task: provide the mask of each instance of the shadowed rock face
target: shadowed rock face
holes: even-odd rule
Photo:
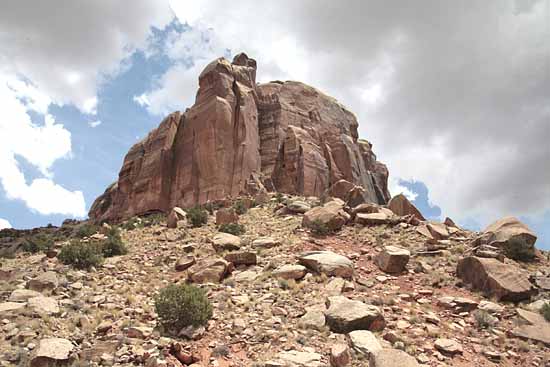
[[[132,147],[126,156],[117,182],[108,187],[104,194],[97,198],[90,210],[89,217],[95,221],[114,221],[128,218],[134,215],[157,211],[168,212],[173,206],[188,207],[245,193],[253,178],[260,176],[268,189],[307,196],[319,196],[336,181],[343,179],[363,187],[370,202],[384,204],[389,200],[387,185],[388,172],[386,166],[377,161],[369,142],[358,139],[356,117],[334,99],[307,85],[297,82],[273,82],[256,86],[256,62],[243,54],[238,54],[231,63],[223,58],[215,60],[206,67],[199,77],[199,88],[194,105],[184,113],[175,112],[170,115],[143,140]]]

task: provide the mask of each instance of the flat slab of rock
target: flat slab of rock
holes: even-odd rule
[[[216,252],[227,251],[239,250],[241,245],[241,239],[237,236],[227,233],[220,232],[216,234],[211,240],[212,245]]]
[[[188,269],[188,279],[195,283],[215,283],[219,282],[224,279],[231,270],[230,263],[223,259],[214,259],[198,262]]]
[[[466,284],[471,284],[474,289],[484,292],[490,297],[494,297],[500,301],[507,301],[516,302],[530,298],[536,291],[528,279],[528,275],[519,268],[510,264],[505,264],[495,259],[489,258],[482,258],[470,256],[462,259],[458,262],[457,269],[457,276],[463,280]]]
[[[60,309],[57,300],[53,298],[49,297],[39,296],[40,297],[35,297],[28,300],[27,306],[33,310],[38,313],[51,314],[56,314],[60,313]]]
[[[61,338],[48,338],[40,340],[38,346],[33,354],[30,364],[30,367],[39,367],[62,366],[69,365],[72,359],[71,354],[75,348],[69,340]]]
[[[277,359],[278,359],[286,363],[284,366],[293,367],[318,367],[322,366],[321,361],[322,356],[320,354],[312,352],[304,352],[292,350],[290,351],[284,351],[277,354]]]
[[[175,268],[176,271],[183,271],[194,265],[196,261],[194,257],[192,256],[183,256],[185,257],[181,257],[176,261]]]
[[[439,240],[443,240],[448,238],[450,234],[449,233],[445,224],[433,222],[427,223],[427,227],[431,234],[434,239]]]
[[[382,330],[385,326],[385,320],[378,307],[372,305],[368,305],[360,301],[352,300],[342,296],[328,297],[328,308],[325,313],[326,321],[332,331],[338,333],[348,333],[355,330],[366,330],[377,331]]]
[[[309,329],[313,329],[320,330],[325,326],[326,320],[325,316],[323,311],[317,310],[310,310],[300,318],[300,325],[305,328]]]
[[[362,225],[381,225],[386,224],[389,222],[390,216],[383,212],[380,212],[376,213],[358,213],[355,218],[355,222]]]
[[[276,278],[291,279],[298,280],[304,277],[307,271],[306,267],[299,265],[287,264],[281,266],[277,268],[272,272],[273,276],[278,277]]]
[[[26,302],[31,298],[42,296],[43,295],[39,292],[33,290],[25,289],[16,289],[11,293],[9,298],[8,300],[12,302]]]
[[[519,338],[545,344],[546,346],[550,346],[550,322],[546,321],[543,316],[538,313],[520,309],[516,309],[516,310],[520,319],[523,324],[511,330],[511,334]]]
[[[435,341],[434,345],[436,349],[442,353],[450,355],[458,354],[462,354],[463,350],[462,345],[456,341],[451,339],[447,339],[441,338]]]
[[[241,265],[256,265],[257,263],[257,254],[253,252],[247,251],[242,251],[238,252],[232,252],[225,255],[225,260],[232,263],[236,266]]]
[[[301,254],[299,258],[300,263],[313,271],[319,273],[323,273],[329,276],[333,276],[345,278],[352,278],[354,271],[353,262],[346,257],[329,251],[312,251]]]
[[[350,343],[354,350],[368,357],[372,354],[382,350],[382,346],[376,337],[371,331],[365,330],[356,330],[349,333],[348,335]]]
[[[311,209],[311,206],[307,203],[303,201],[298,200],[294,200],[287,204],[287,209],[292,213],[300,214],[304,214],[305,213]]]
[[[260,249],[267,249],[275,247],[280,245],[281,243],[280,241],[274,238],[270,237],[262,237],[255,239],[252,243],[252,247]]]
[[[385,246],[383,250],[376,256],[374,260],[377,266],[383,271],[387,273],[400,273],[404,271],[409,260],[410,256],[410,252],[406,249],[396,246]]]
[[[27,303],[19,302],[2,302],[4,303],[0,303],[0,316],[10,312],[20,310],[25,308],[26,304]]]
[[[419,367],[419,365],[415,358],[405,352],[401,350],[395,349],[384,349],[372,354],[369,359],[369,367]]]

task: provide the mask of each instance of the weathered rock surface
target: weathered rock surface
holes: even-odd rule
[[[212,245],[217,252],[225,251],[230,249],[230,251],[239,249],[241,245],[241,241],[239,237],[231,234],[227,233],[220,232],[214,236],[211,240]]]
[[[535,244],[537,237],[526,225],[514,217],[506,217],[496,221],[488,226],[485,230],[481,238],[486,241],[487,245],[506,250],[506,254],[513,258],[518,257],[519,260],[524,260],[535,256]]]
[[[377,331],[382,330],[385,326],[385,321],[378,307],[372,305],[368,305],[360,301],[351,300],[343,296],[334,296],[328,298],[328,308],[325,314],[327,323],[332,331],[338,333],[348,333],[354,330],[366,330]]]
[[[410,252],[406,249],[396,246],[385,246],[383,250],[375,257],[375,262],[381,270],[387,273],[400,273],[404,271],[409,260],[410,256]]]
[[[369,202],[384,204],[389,200],[387,185],[388,172],[386,166],[376,160],[370,143],[358,138],[358,123],[355,116],[334,99],[307,85],[291,81],[256,85],[256,61],[240,53],[231,63],[223,58],[215,60],[207,66],[199,76],[199,88],[194,105],[183,113],[175,112],[166,117],[146,138],[133,146],[126,156],[118,178],[92,205],[88,216],[94,221],[125,219],[137,214],[159,211],[167,212],[175,206],[189,207],[251,191],[251,187],[264,187],[281,192],[311,196],[319,196],[333,184],[342,179],[360,187],[362,196]],[[259,175],[263,177],[263,183],[258,180]]]
[[[239,218],[238,215],[233,208],[223,208],[216,211],[216,225],[228,224],[233,223],[237,223]]]
[[[495,259],[489,258],[482,258],[470,256],[460,260],[457,266],[457,276],[462,279],[465,283],[471,284],[474,289],[485,292],[489,296],[494,297],[500,301],[511,301],[515,302],[530,298],[536,291],[529,281],[528,276],[520,269],[513,265],[503,263]]]
[[[188,276],[191,281],[197,283],[208,283],[206,282],[215,283],[220,282],[231,270],[230,263],[223,259],[214,259],[210,260],[199,262],[195,264],[188,269]]]
[[[314,251],[310,252],[306,252],[299,257],[299,262],[308,268],[318,273],[323,273],[329,276],[333,276],[345,278],[351,278],[353,275],[354,269],[352,261],[346,257],[329,251]]]
[[[186,220],[187,216],[186,212],[182,209],[178,207],[174,207],[170,212],[167,218],[167,227],[170,228],[177,228],[178,226],[178,222]]]
[[[39,274],[36,278],[32,279],[28,282],[28,289],[39,292],[45,292],[54,290],[58,286],[59,282],[56,273],[51,271],[50,271]]]
[[[511,331],[511,334],[519,338],[542,343],[550,347],[550,322],[546,321],[543,316],[538,313],[536,313],[524,310],[518,309],[517,312],[522,321],[522,324],[518,326]]]
[[[69,340],[61,338],[48,338],[40,340],[39,344],[33,355],[30,363],[30,367],[48,367],[69,365],[71,361],[71,354],[74,350],[74,346]]]
[[[369,361],[369,367],[397,367],[395,366],[404,367],[418,367],[419,365],[415,358],[411,356],[405,352],[401,350],[393,349],[383,349],[375,353],[371,354]]]
[[[304,227],[311,228],[317,224],[321,224],[326,226],[329,231],[336,231],[343,227],[350,218],[350,216],[344,209],[344,202],[339,199],[335,199],[324,204],[323,206],[315,207],[305,213],[303,219],[302,224]]]
[[[302,278],[305,276],[307,269],[301,265],[297,265],[287,264],[277,268],[272,272],[275,277],[286,279],[292,279],[297,280]]]
[[[348,336],[350,340],[351,345],[357,352],[369,357],[373,354],[383,349],[380,343],[372,332],[367,330],[356,330],[349,333]]]
[[[402,194],[400,194],[393,197],[388,203],[388,207],[391,211],[397,215],[401,216],[412,215],[421,221],[424,221],[425,219],[418,209]]]

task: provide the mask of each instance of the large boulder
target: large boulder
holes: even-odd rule
[[[47,271],[40,274],[36,277],[30,280],[27,285],[28,289],[35,291],[44,293],[45,292],[50,292],[57,288],[59,284],[59,281],[56,273],[51,271]]]
[[[491,224],[485,229],[484,234],[488,245],[503,249],[509,257],[519,260],[525,260],[534,257],[535,251],[534,247],[537,237],[526,225],[514,217],[505,217]]]
[[[346,257],[329,251],[313,251],[309,252],[306,252],[300,255],[299,260],[300,263],[313,271],[319,273],[323,273],[329,276],[332,276],[346,278],[352,278],[354,271],[353,262]]]
[[[369,142],[358,139],[358,123],[354,115],[334,99],[307,85],[291,81],[256,85],[256,61],[241,53],[230,62],[223,58],[215,59],[199,75],[199,86],[194,105],[184,112],[175,112],[166,117],[147,137],[133,146],[126,155],[117,181],[95,200],[88,215],[94,221],[126,219],[135,215],[157,211],[169,212],[174,206],[189,207],[245,193],[253,194],[266,188],[280,192],[320,197],[333,183],[343,179],[363,189],[362,195],[372,202],[384,204],[390,199],[387,187],[388,171],[386,166],[378,162]]]
[[[182,209],[178,207],[174,207],[170,212],[167,218],[167,227],[170,228],[177,228],[178,226],[178,222],[186,220],[187,216],[186,212]]]
[[[215,235],[210,241],[216,252],[239,250],[241,245],[241,239],[237,236],[228,233],[220,232]]]
[[[233,208],[222,208],[216,211],[216,225],[229,224],[233,223],[237,223],[239,219],[238,215]]]
[[[195,264],[188,269],[188,277],[191,282],[198,283],[216,283],[222,280],[231,272],[232,268],[231,263],[223,259],[213,259],[201,261]]]
[[[379,308],[375,306],[366,304],[360,301],[352,300],[342,296],[334,296],[327,299],[328,308],[325,314],[327,324],[334,333],[348,333],[357,330],[364,330],[379,331],[385,328],[385,320],[381,313]]]
[[[326,226],[327,230],[334,231],[339,230],[350,219],[350,215],[344,210],[344,202],[339,199],[335,199],[324,204],[323,206],[315,207],[305,213],[302,222],[303,227],[312,228],[319,224]]]
[[[493,297],[500,301],[507,301],[518,302],[522,300],[528,299],[537,291],[530,282],[527,274],[519,268],[513,265],[504,263],[492,258],[483,258],[470,256],[459,260],[457,267],[457,276],[462,279],[465,283],[469,284],[475,289],[486,293],[488,297]]]
[[[544,344],[550,348],[550,324],[541,314],[519,309],[518,309],[517,310],[520,320],[519,324],[510,332],[513,336],[533,342],[539,342]]]
[[[387,273],[400,273],[404,271],[409,260],[410,256],[410,252],[406,249],[396,246],[385,246],[383,250],[376,256],[374,260],[378,267],[383,271]]]
[[[370,331],[366,330],[356,330],[349,333],[348,335],[351,345],[357,352],[362,354],[368,357],[373,354],[383,349],[376,336]]]
[[[407,199],[405,195],[400,194],[395,196],[390,200],[388,204],[388,208],[395,214],[400,216],[413,215],[417,220],[424,221],[425,219],[418,209]]]
[[[61,338],[48,338],[40,340],[38,346],[32,355],[30,363],[30,367],[54,367],[69,366],[74,359],[72,355],[74,349],[74,345],[69,340]]]

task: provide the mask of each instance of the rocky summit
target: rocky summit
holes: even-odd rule
[[[53,226],[28,230],[0,230],[0,367],[123,366],[168,367],[276,367],[515,366],[550,367],[550,254],[535,247],[537,235],[516,217],[501,218],[481,232],[466,230],[447,217],[443,222],[428,220],[403,194],[389,198],[386,167],[377,161],[368,142],[358,139],[356,118],[335,100],[299,82],[256,83],[256,62],[241,53],[231,63],[224,59],[214,60],[200,75],[196,103],[183,113],[174,112],[127,154],[117,182],[93,203],[88,221],[65,220],[60,228]]]
[[[127,154],[117,180],[92,205],[88,216],[94,221],[119,220],[150,212],[167,212],[174,207],[190,207],[247,193],[254,194],[266,189],[285,193],[319,197],[334,184],[341,180],[359,188],[352,199],[384,205],[390,199],[387,185],[388,171],[385,165],[377,161],[369,142],[358,138],[358,123],[354,115],[334,99],[303,83],[291,81],[256,84],[257,62],[241,52],[230,62],[223,58],[212,61],[200,74],[195,104],[183,112],[175,112],[166,117],[147,137],[133,146]]]

